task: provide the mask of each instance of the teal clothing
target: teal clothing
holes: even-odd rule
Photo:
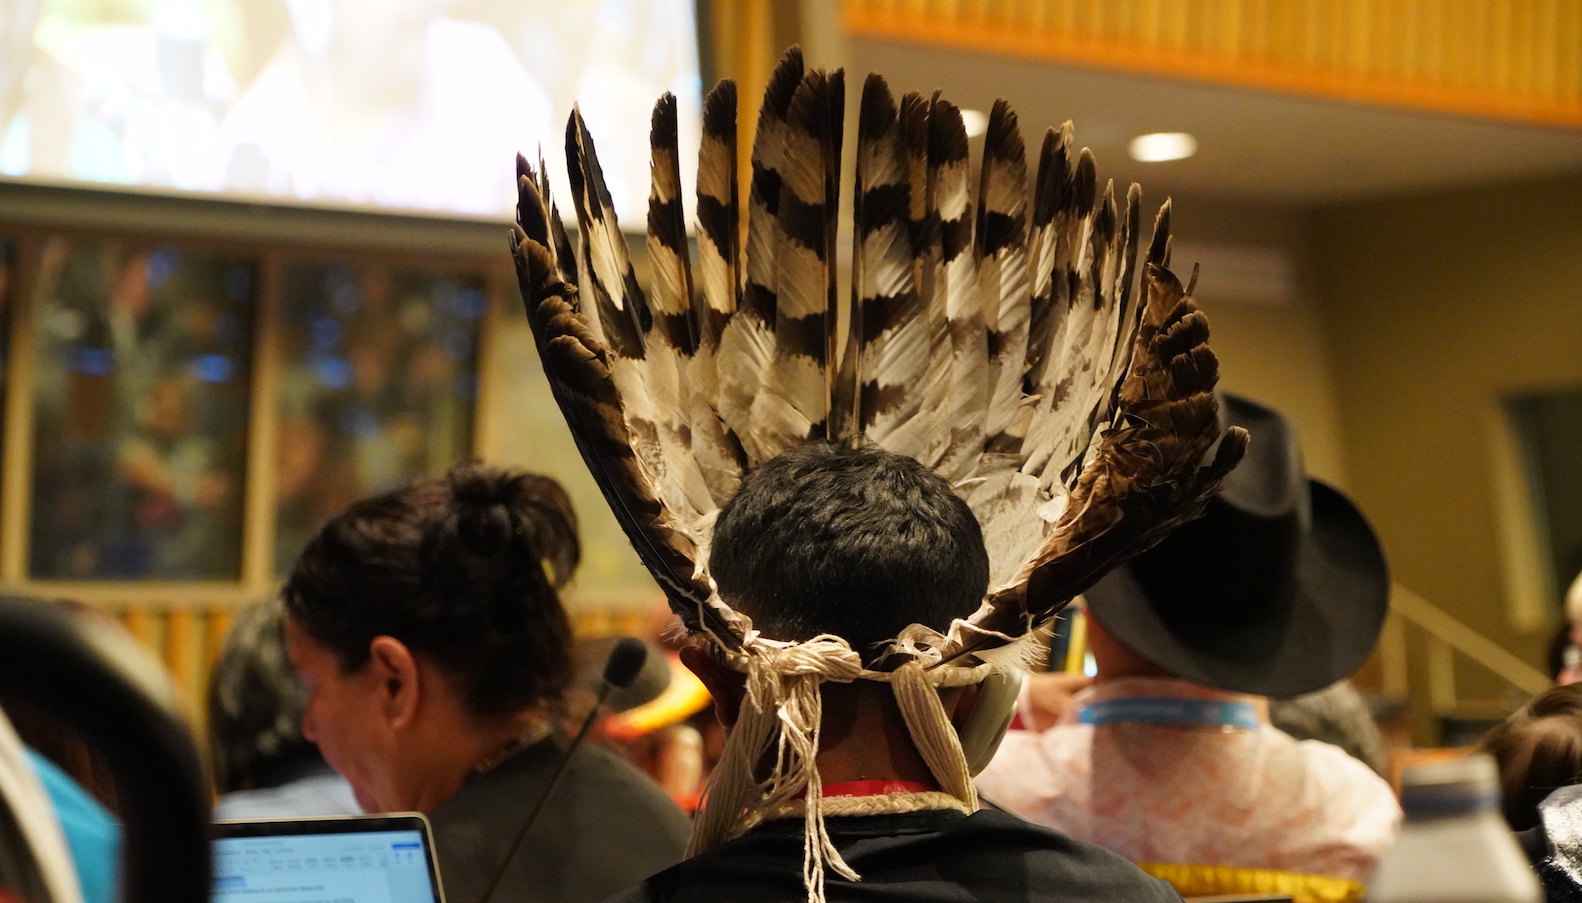
[[[68,775],[45,757],[30,749],[27,753],[36,773],[53,805],[73,860],[85,903],[115,903],[117,896],[120,847],[120,827],[107,810]]]

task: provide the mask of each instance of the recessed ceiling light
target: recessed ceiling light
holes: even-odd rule
[[[1182,159],[1192,156],[1196,152],[1197,142],[1192,134],[1178,132],[1161,132],[1141,135],[1130,141],[1129,153],[1132,158],[1140,162],[1161,162]]]
[[[987,131],[988,117],[984,112],[974,109],[961,109],[960,111],[967,138],[979,137]]]

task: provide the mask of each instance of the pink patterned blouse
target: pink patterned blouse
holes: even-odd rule
[[[1328,743],[1295,740],[1268,724],[1262,698],[1224,692],[1175,679],[1131,677],[1100,681],[1078,694],[1063,721],[1043,732],[1010,731],[991,765],[977,778],[980,791],[988,799],[1033,822],[1100,845],[1139,863],[1228,866],[1302,873],[1365,882],[1397,835],[1401,812],[1389,785],[1363,764]],[[1173,706],[1183,717],[1171,724]]]

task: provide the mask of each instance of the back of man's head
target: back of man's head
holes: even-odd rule
[[[972,512],[943,479],[910,458],[873,447],[850,449],[820,442],[787,451],[750,472],[716,520],[709,567],[722,599],[750,618],[762,634],[776,640],[803,641],[827,632],[845,639],[867,659],[877,647],[914,622],[943,631],[953,619],[972,614],[987,589],[989,563],[980,528]]]

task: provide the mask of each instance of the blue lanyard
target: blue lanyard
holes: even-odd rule
[[[1083,706],[1077,715],[1080,723],[1094,726],[1119,723],[1135,723],[1169,725],[1184,725],[1254,730],[1261,725],[1254,704],[1237,701],[1214,701],[1167,697],[1138,697],[1107,700]]]

